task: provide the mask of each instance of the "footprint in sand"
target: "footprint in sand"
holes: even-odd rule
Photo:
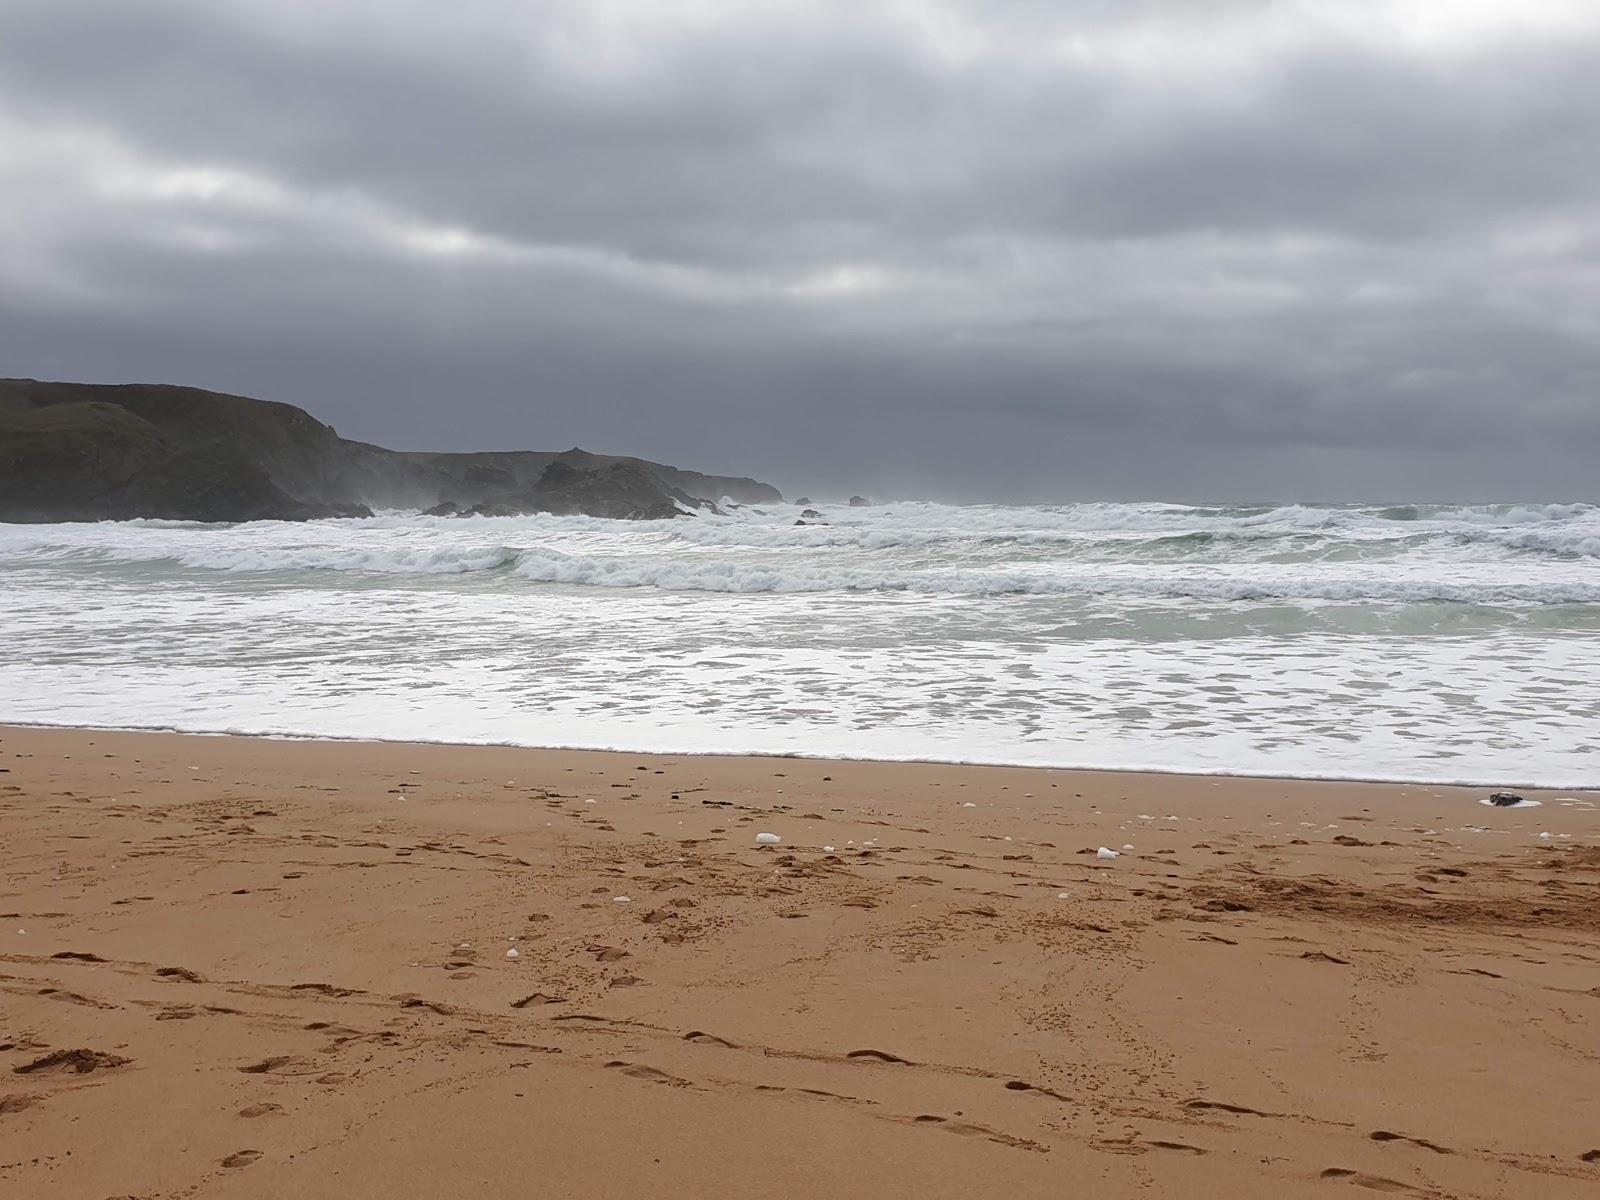
[[[1051,1089],[1028,1083],[1024,1081],[1008,1081],[1004,1086],[1008,1090],[1047,1096],[1064,1102],[1068,1101],[1068,1097]]]
[[[912,1119],[913,1124],[936,1127],[959,1136],[972,1137],[981,1137],[999,1144],[1042,1152],[1045,1148],[1037,1143],[977,1124],[956,1120],[933,1114],[921,1114]]]
[[[522,1009],[532,1006],[540,1006],[567,1003],[565,998],[553,996],[540,992],[536,992],[512,1002],[511,1007],[518,1009]]]
[[[122,1056],[82,1048],[56,1051],[12,1069],[15,1074],[31,1074],[49,1071],[57,1071],[84,1074],[98,1070],[118,1068],[130,1064],[132,1060]]]
[[[245,1149],[234,1153],[221,1160],[221,1166],[231,1169],[244,1167],[253,1163],[262,1157],[262,1152],[254,1149]]]
[[[1276,1115],[1244,1106],[1221,1102],[1199,1099],[1193,1099],[1186,1102],[1184,1107],[1193,1110],[1214,1110],[1243,1115],[1253,1115],[1267,1117]]]
[[[710,1044],[728,1048],[737,1048],[736,1044],[711,1034],[700,1031],[692,1031],[684,1034],[684,1040],[704,1044]]]
[[[1367,1189],[1381,1192],[1426,1197],[1430,1196],[1429,1192],[1397,1180],[1342,1168],[1330,1168],[1321,1172],[1320,1178],[1327,1181],[1341,1181],[1348,1182]]]
[[[50,997],[55,1000],[76,1004],[82,1006],[106,1010],[115,1009],[116,1005],[108,1004],[77,993],[55,988],[41,988],[37,994]]]
[[[1095,1139],[1089,1143],[1092,1148],[1103,1153],[1112,1153],[1126,1155],[1141,1155],[1148,1153],[1149,1147],[1130,1138]]]
[[[1426,1140],[1384,1130],[1377,1130],[1368,1135],[1371,1140],[1381,1142],[1391,1142],[1396,1141],[1405,1142],[1428,1150],[1441,1155],[1449,1155],[1456,1152]]]
[[[309,991],[335,998],[342,998],[362,994],[359,989],[344,988],[321,982],[291,984],[291,991]]]
[[[620,1060],[613,1060],[605,1064],[606,1068],[616,1070],[625,1075],[650,1082],[677,1087],[692,1087],[689,1081],[648,1066],[630,1063]]]
[[[453,1015],[455,1010],[446,1005],[412,996],[400,998],[402,1008],[413,1009],[422,1008],[433,1012],[438,1015],[445,1016]]]
[[[276,1072],[285,1067],[298,1064],[302,1061],[295,1056],[287,1055],[270,1056],[256,1063],[241,1066],[237,1068],[241,1073],[258,1074],[264,1074]]]
[[[804,1087],[794,1089],[801,1094],[853,1104],[861,1104],[872,1105],[878,1102],[855,1097],[849,1096],[821,1089]],[[757,1090],[767,1090],[784,1091],[789,1089],[760,1086]]]
[[[283,1111],[282,1106],[275,1103],[265,1102],[247,1106],[239,1110],[237,1115],[243,1118],[256,1118],[274,1113],[279,1113]]]
[[[890,1053],[874,1049],[863,1049],[847,1052],[846,1059],[876,1061],[890,1064],[913,1065],[911,1061]]]

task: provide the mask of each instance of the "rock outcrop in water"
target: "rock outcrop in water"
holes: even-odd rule
[[[495,497],[461,513],[465,515],[507,516],[545,513],[639,520],[670,519],[698,509],[716,511],[716,504],[665,484],[644,460],[627,459],[596,468],[575,467],[564,455],[551,463],[535,486]]]
[[[440,516],[460,511],[569,513],[636,518],[675,516],[726,497],[745,503],[781,502],[777,490],[748,478],[709,476],[639,459],[596,455],[581,450],[462,453],[401,452],[346,439],[296,406],[194,389],[162,385],[93,385],[0,379],[0,521],[100,520],[145,517],[207,521],[290,520],[371,515],[372,507],[428,509]]]

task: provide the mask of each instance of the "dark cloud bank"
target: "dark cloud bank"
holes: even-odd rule
[[[1197,498],[1596,498],[1600,434],[1600,9],[1564,0],[1112,3],[686,4],[494,0],[376,5],[305,0],[0,0],[0,375],[186,383],[301,403],[348,435],[408,448],[588,447],[767,477],[789,491],[863,490],[954,499]]]

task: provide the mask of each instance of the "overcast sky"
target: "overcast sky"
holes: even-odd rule
[[[300,403],[348,435],[404,448],[589,448],[768,478],[790,493],[856,491],[956,499],[1195,498],[1600,498],[1600,13],[1596,0],[401,0],[0,0],[0,375],[185,383]]]

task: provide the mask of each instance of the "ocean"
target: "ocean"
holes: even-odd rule
[[[827,524],[795,526],[800,509],[784,504],[658,523],[548,517],[448,519],[389,514],[371,520],[210,526],[150,521],[70,525],[0,525],[0,722],[679,752],[759,753],[1562,787],[1600,786],[1600,508],[1589,504],[1198,506],[1152,503],[1008,507],[904,503],[861,509],[821,504]]]

